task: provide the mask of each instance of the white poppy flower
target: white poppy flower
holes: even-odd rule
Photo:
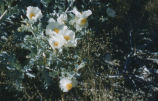
[[[59,83],[61,85],[59,85],[61,89],[63,92],[67,92],[71,90],[71,89],[77,85],[77,81],[75,80],[71,80],[67,78],[62,78]]]
[[[65,14],[61,14],[57,19],[58,23],[65,24],[65,23],[67,19],[67,14],[63,13]]]
[[[65,40],[65,45],[63,46],[70,47],[76,47],[77,43],[77,39],[75,39],[75,32],[74,32],[70,30],[66,30],[68,29],[64,30],[63,29],[62,34]]]
[[[67,26],[64,25],[59,23],[52,18],[50,20],[49,18],[49,23],[46,28],[46,34],[50,36],[54,35],[59,34],[61,30],[66,29],[67,29]]]
[[[52,36],[48,39],[49,43],[53,50],[54,49],[59,49],[64,45],[65,41],[64,37],[61,35],[55,35],[53,36]]]
[[[28,8],[27,6],[26,16],[27,16],[29,20],[34,21],[35,21],[36,23],[37,19],[41,19],[42,18],[42,14],[40,9],[38,7],[34,7],[30,6]]]
[[[92,14],[91,10],[83,11],[85,12],[79,12],[75,7],[72,11],[75,15],[74,19],[69,23],[74,24],[76,24],[76,28],[77,30],[81,30],[83,27],[87,27],[88,25],[87,19],[89,15],[90,16]]]

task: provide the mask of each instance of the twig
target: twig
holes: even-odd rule
[[[107,78],[113,79],[114,77],[114,79],[118,78],[119,79],[124,77],[121,75],[109,75],[104,77]]]
[[[133,50],[134,46],[133,48],[132,37],[132,29],[129,34],[130,38],[131,51],[133,51]]]
[[[131,56],[133,56],[134,52],[133,51],[134,47],[133,49],[132,38],[132,29],[129,34],[130,38],[130,40],[131,52],[129,53],[125,62],[124,69],[125,71],[127,68],[127,66]]]
[[[62,94],[61,97],[61,101],[64,101],[64,94]]]
[[[69,9],[73,4],[75,1],[76,0],[72,0],[70,4],[66,10],[65,9],[65,13],[67,13]]]
[[[0,17],[0,21],[8,11],[9,10],[5,10],[1,16]]]

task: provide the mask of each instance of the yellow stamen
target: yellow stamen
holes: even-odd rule
[[[60,30],[58,28],[54,28],[53,31],[57,33],[59,33]]]
[[[66,35],[65,34],[64,39],[68,41],[69,39],[70,41],[70,36]]]
[[[30,13],[30,17],[29,15],[30,19],[33,19],[31,18],[36,16],[35,15],[34,13]]]
[[[85,25],[87,21],[87,19],[85,18],[83,18],[80,23],[81,25]]]
[[[72,84],[70,83],[66,85],[66,87],[68,90],[72,89]]]
[[[59,42],[54,42],[54,46],[57,47],[59,44]]]

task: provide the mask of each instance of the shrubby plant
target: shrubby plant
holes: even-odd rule
[[[26,14],[27,18],[23,18],[22,25],[18,29],[19,32],[30,32],[31,35],[26,35],[24,39],[24,43],[21,44],[21,47],[30,51],[30,54],[26,56],[29,60],[27,64],[24,66],[23,71],[27,76],[31,78],[35,78],[36,76],[40,76],[40,74],[44,74],[41,72],[45,72],[45,74],[49,77],[44,79],[45,85],[46,83],[46,88],[50,85],[49,81],[46,79],[51,78],[59,78],[60,80],[60,86],[59,86],[63,92],[67,92],[77,85],[77,79],[80,75],[79,70],[80,69],[84,67],[86,63],[81,57],[78,53],[79,50],[75,50],[75,46],[76,47],[79,40],[82,40],[86,34],[86,32],[88,24],[88,17],[92,14],[91,10],[84,11],[82,12],[78,11],[75,7],[71,10],[68,9],[60,14],[55,12],[52,15],[49,11],[48,14],[42,14],[43,10],[42,12],[38,7],[29,6],[28,8],[27,6]],[[50,18],[45,23],[44,21],[45,17],[46,17]],[[36,74],[32,72],[35,68],[36,72],[37,70]],[[47,27],[43,24],[47,23]],[[75,1],[70,1],[73,2]]]

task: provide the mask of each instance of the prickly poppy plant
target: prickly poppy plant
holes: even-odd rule
[[[27,18],[23,19],[21,27],[18,28],[18,31],[21,32],[25,31],[30,32],[31,35],[26,35],[24,38],[24,43],[21,44],[21,47],[29,50],[30,52],[31,53],[26,56],[29,60],[28,64],[24,66],[24,72],[28,77],[33,78],[40,75],[40,73],[44,71],[48,76],[50,78],[57,78],[57,77],[61,79],[61,82],[65,82],[66,84],[66,88],[63,88],[62,84],[60,85],[61,89],[65,92],[69,91],[73,87],[71,83],[71,82],[67,84],[67,80],[63,81],[62,79],[65,78],[72,79],[76,79],[76,75],[77,76],[81,75],[78,72],[80,64],[86,64],[86,60],[85,62],[77,53],[75,49],[77,46],[78,41],[83,39],[83,37],[87,34],[88,20],[88,16],[92,15],[92,10],[83,11],[85,12],[81,13],[75,8],[71,9],[73,10],[68,9],[64,12],[60,13],[45,14],[45,15],[41,13],[42,11],[37,7],[28,6],[26,12],[26,14]],[[31,73],[32,69],[36,69],[38,73],[36,75]],[[45,16],[49,16],[49,18],[47,22],[43,22],[43,20]],[[48,23],[46,27],[44,27],[43,23]],[[46,82],[46,86],[50,84]]]

